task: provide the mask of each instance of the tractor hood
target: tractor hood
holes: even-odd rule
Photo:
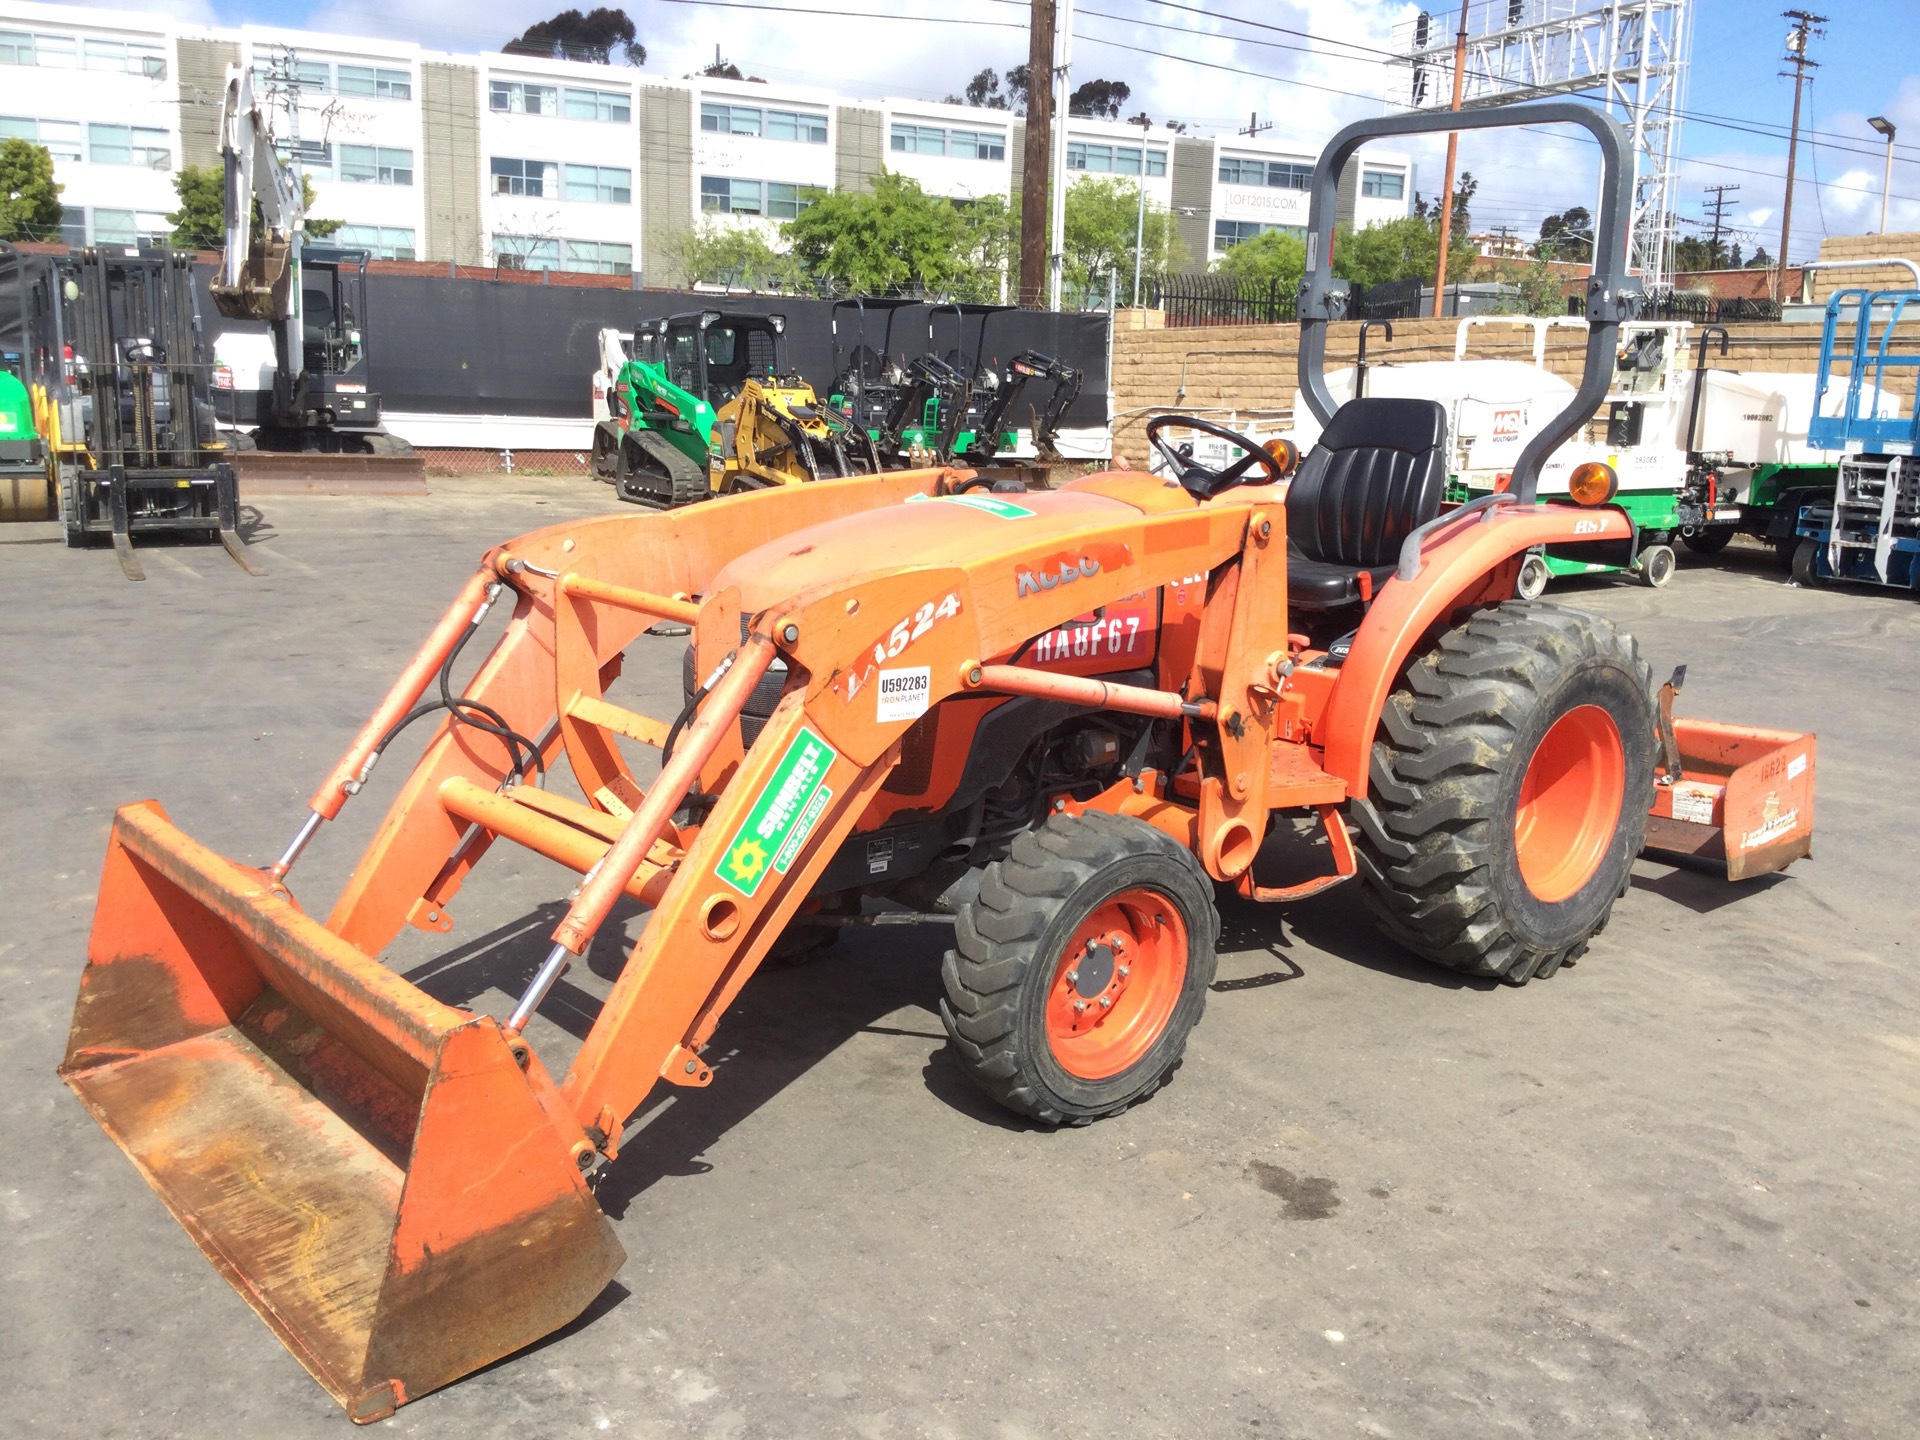
[[[1136,524],[1145,516],[1140,506],[1083,490],[1005,495],[973,494],[945,497],[922,497],[808,527],[739,555],[714,577],[714,590],[738,585],[744,614],[777,606],[798,593],[880,572],[895,572],[906,566],[943,566],[975,561],[990,553],[1065,549],[1073,541],[1107,536],[1116,529]]]

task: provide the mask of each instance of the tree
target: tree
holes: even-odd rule
[[[941,293],[962,271],[963,218],[946,198],[928,195],[915,181],[893,172],[882,172],[869,193],[838,191],[822,195],[782,228],[794,257],[815,279],[849,291],[868,294]]]
[[[1235,278],[1246,288],[1270,288],[1279,295],[1291,296],[1296,293],[1305,270],[1306,246],[1302,239],[1283,230],[1270,230],[1234,245],[1215,263],[1214,272]]]
[[[807,289],[805,272],[793,255],[776,250],[759,227],[708,222],[670,238],[664,246],[666,267],[677,284],[720,284],[732,289],[789,294]]]
[[[1565,282],[1545,258],[1537,257],[1525,266],[1505,265],[1495,267],[1495,277],[1499,282],[1514,286],[1514,293],[1503,298],[1497,307],[1497,313],[1537,316],[1558,316],[1566,313]]]
[[[1065,205],[1065,280],[1067,287],[1086,295],[1104,295],[1110,276],[1117,275],[1122,292],[1130,294],[1134,264],[1136,227],[1139,223],[1139,192],[1136,183],[1121,180],[1083,179],[1069,185]],[[1141,270],[1143,279],[1162,276],[1183,263],[1186,256],[1170,212],[1150,202],[1146,205]]]
[[[1028,98],[1028,65],[1022,64],[997,75],[991,66],[984,67],[969,80],[962,95],[948,95],[944,103],[1007,111],[1021,116],[1026,113]]]
[[[1533,248],[1534,255],[1542,259],[1581,262],[1590,262],[1593,254],[1593,234],[1592,217],[1586,207],[1574,206],[1563,212],[1547,216],[1541,223],[1538,242]]]
[[[38,241],[57,240],[63,211],[59,196],[64,187],[54,181],[52,159],[47,148],[14,137],[0,141],[0,239]]]
[[[994,195],[968,201],[952,202],[961,223],[956,253],[957,269],[947,288],[947,298],[968,303],[991,303],[1001,301],[1006,277],[1017,268],[1020,211],[1017,202],[1010,203],[1005,197]]]
[[[1748,268],[1765,269],[1773,267],[1774,262],[1764,247],[1757,247],[1750,258],[1746,262],[1742,268]]]
[[[1457,178],[1452,207],[1451,229],[1464,237],[1471,229],[1470,205],[1478,186],[1477,179],[1469,172],[1463,171]],[[1440,213],[1438,199],[1429,202],[1416,193],[1413,208],[1414,215],[1427,221],[1437,229]]]
[[[1068,114],[1074,116],[1116,119],[1132,93],[1127,83],[1095,78],[1075,88],[1069,97]]]
[[[617,51],[630,66],[645,65],[647,49],[638,41],[636,26],[623,9],[600,7],[584,14],[578,9],[563,10],[549,19],[530,26],[519,36],[502,47],[505,53],[606,64],[613,63],[612,57]]]
[[[174,174],[174,187],[181,207],[166,217],[172,229],[171,242],[182,249],[219,250],[224,246],[226,225],[224,210],[224,169],[217,165],[183,167]],[[332,235],[345,222],[314,218],[309,214],[304,229],[310,239],[323,239]],[[302,173],[303,206],[310,212],[316,200],[310,177]],[[257,234],[265,225],[257,200],[252,204],[251,225]]]
[[[1333,257],[1334,274],[1351,282],[1371,285],[1416,278],[1431,282],[1437,269],[1438,247],[1437,222],[1417,214],[1359,230],[1342,227],[1336,235]],[[1449,274],[1465,275],[1477,255],[1463,228],[1456,224],[1450,234]]]

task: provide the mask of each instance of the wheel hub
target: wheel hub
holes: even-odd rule
[[[1115,956],[1111,944],[1089,939],[1086,946],[1086,953],[1070,974],[1071,981],[1078,995],[1092,1000],[1106,990],[1114,978]]]

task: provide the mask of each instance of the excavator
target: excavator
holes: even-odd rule
[[[367,252],[312,245],[306,239],[306,207],[301,180],[278,154],[248,68],[234,63],[227,68],[221,125],[224,184],[225,243],[220,276],[209,286],[216,306],[225,318],[266,321],[273,337],[274,361],[269,388],[254,389],[229,367],[229,382],[220,400],[238,437],[235,448],[282,452],[322,452],[387,456],[386,469],[422,472],[424,463],[382,425],[379,393],[371,387],[365,331]]]
[[[606,395],[609,416],[596,424],[591,463],[595,475],[614,484],[621,498],[652,508],[671,509],[722,494],[878,471],[883,464],[869,436],[789,369],[785,357],[785,316],[709,311],[683,313],[640,326],[633,354]]]
[[[1680,676],[1658,688],[1632,636],[1605,619],[1514,598],[1514,577],[1531,549],[1610,554],[1634,540],[1609,467],[1595,461],[1562,502],[1534,504],[1541,467],[1607,394],[1618,328],[1638,298],[1625,264],[1633,179],[1626,133],[1600,110],[1569,102],[1360,120],[1338,133],[1314,170],[1299,336],[1304,395],[1325,428],[1311,454],[1171,414],[1147,427],[1172,474],[1120,470],[1010,495],[964,467],[897,471],[735,494],[674,511],[571,520],[492,547],[314,795],[279,858],[246,864],[185,833],[150,799],[116,813],[62,1075],[218,1268],[354,1421],[373,1421],[576,1320],[623,1266],[627,1241],[595,1202],[595,1181],[648,1141],[635,1113],[661,1085],[700,1105],[734,1000],[783,937],[864,918],[871,899],[950,925],[939,1009],[957,1065],[995,1102],[1039,1125],[1089,1124],[1145,1101],[1173,1076],[1216,974],[1217,887],[1279,906],[1357,882],[1387,935],[1433,964],[1519,986],[1608,951],[1603,928],[1643,847],[1687,854],[1735,879],[1780,870],[1811,851],[1815,737],[1673,715]],[[1446,509],[1447,417],[1433,401],[1364,396],[1336,407],[1325,380],[1326,331],[1349,297],[1327,268],[1340,176],[1365,140],[1516,125],[1581,127],[1604,164],[1585,376],[1571,404],[1522,451],[1509,490]],[[579,876],[509,994],[436,999],[381,959],[402,930],[450,934],[494,851],[542,855]],[[541,1009],[624,901],[646,910],[605,1001],[563,1070]],[[611,694],[628,647],[662,619],[692,627],[690,683],[661,718]],[[349,804],[379,790],[389,807],[331,907],[300,883],[301,859]],[[1304,845],[1323,873],[1281,886],[1255,873],[1262,846]],[[404,729],[433,723],[423,755],[395,784],[374,767]],[[1182,456],[1176,430],[1217,431],[1245,453],[1213,469]],[[485,630],[492,647],[462,688],[459,656]]]

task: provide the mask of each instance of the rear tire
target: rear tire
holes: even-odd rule
[[[1818,542],[1809,538],[1800,540],[1792,551],[1790,566],[1792,579],[1795,584],[1810,588],[1822,583],[1818,570]]]
[[[1658,544],[1647,547],[1639,553],[1639,573],[1644,583],[1653,588],[1664,588],[1670,581],[1676,567],[1675,553],[1670,545]]]
[[[1598,618],[1550,606],[1510,603],[1480,614],[1442,636],[1389,699],[1372,754],[1370,798],[1353,804],[1366,899],[1385,933],[1412,951],[1459,972],[1521,984],[1577,958],[1605,923],[1643,841],[1658,742],[1650,672],[1632,639]]]
[[[960,906],[954,947],[941,967],[947,995],[940,1010],[953,1047],[974,1082],[1002,1105],[1047,1124],[1083,1124],[1122,1111],[1158,1090],[1179,1063],[1214,976],[1219,923],[1210,880],[1188,849],[1140,820],[1092,812],[1077,817],[1057,815],[1015,840],[1007,857],[986,867],[977,897]]]
[[[68,548],[79,548],[85,545],[86,537],[81,515],[80,473],[77,466],[61,462],[58,468],[59,478],[59,502],[64,545]]]
[[[1682,535],[1683,542],[1691,553],[1705,557],[1717,555],[1727,547],[1735,532],[1730,528],[1719,527],[1711,529],[1700,529]]]

